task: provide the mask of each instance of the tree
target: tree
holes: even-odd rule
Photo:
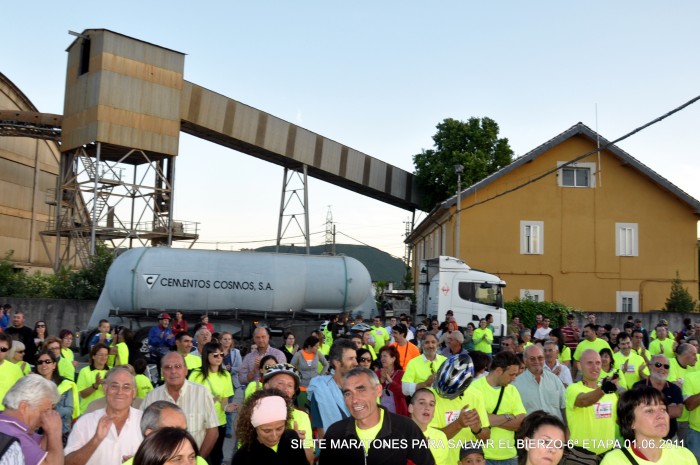
[[[664,311],[684,313],[695,311],[697,303],[692,297],[687,288],[684,288],[678,271],[676,271],[676,278],[673,279],[670,294],[666,301]]]
[[[463,165],[462,184],[463,188],[473,184],[511,163],[513,154],[507,138],[498,138],[499,126],[495,121],[487,117],[482,118],[472,117],[466,122],[448,118],[437,125],[437,132],[433,137],[434,149],[422,150],[421,153],[413,156],[417,184],[423,195],[423,209],[429,211],[438,203],[455,194],[457,186],[457,176],[454,167],[457,163]]]

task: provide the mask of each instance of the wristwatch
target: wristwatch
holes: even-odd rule
[[[509,414],[506,414],[504,415],[506,419],[506,423],[512,420],[513,418],[513,416]]]

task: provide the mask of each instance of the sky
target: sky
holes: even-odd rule
[[[431,147],[436,124],[446,118],[490,117],[496,121],[518,157],[581,121],[611,141],[700,95],[699,2],[605,1],[576,2],[366,1],[342,2],[308,1],[124,2],[72,1],[59,8],[24,2],[3,3],[3,46],[0,50],[0,69],[42,112],[62,114],[67,48],[75,38],[67,33],[100,27],[185,53],[185,79],[322,135],[408,171],[413,171],[412,155]],[[175,220],[200,222],[199,247],[232,250],[275,244],[283,179],[283,168],[181,133],[175,185]],[[413,213],[312,178],[308,181],[311,245],[324,244],[326,218],[330,207],[340,243],[365,243],[401,258],[405,253],[403,238]],[[621,148],[694,197],[700,200],[700,102],[618,144]],[[426,214],[415,212],[416,225]]]

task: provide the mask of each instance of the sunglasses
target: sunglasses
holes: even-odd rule
[[[660,368],[662,367],[667,370],[671,369],[669,364],[663,364],[659,362],[657,362],[653,364],[656,368]]]
[[[47,327],[43,324],[39,324],[35,326],[38,328],[43,328]]]
[[[45,359],[43,360],[37,360],[36,364],[39,366],[43,364],[47,364],[55,363],[51,360],[49,359]]]
[[[370,362],[373,360],[370,358],[360,357],[359,360],[361,362]]]
[[[10,350],[10,348],[8,347],[0,347],[0,352],[6,352]]]
[[[274,367],[276,365],[267,365],[262,367],[264,368],[262,369],[268,370]]]
[[[225,355],[222,353],[210,353],[209,355],[213,356],[217,358],[223,357]]]

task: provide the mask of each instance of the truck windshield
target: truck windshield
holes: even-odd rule
[[[495,284],[467,282],[460,282],[458,288],[459,295],[461,299],[476,303],[498,307],[503,307],[501,288]]]

